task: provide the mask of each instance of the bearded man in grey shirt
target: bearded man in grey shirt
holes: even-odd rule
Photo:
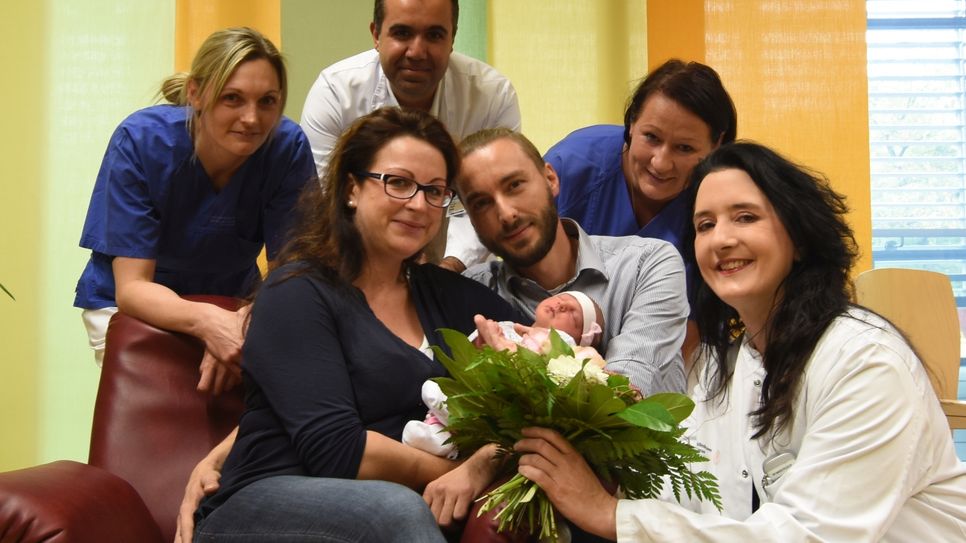
[[[580,290],[598,302],[605,314],[605,329],[599,350],[605,355],[608,370],[625,375],[646,395],[664,391],[683,392],[686,384],[681,353],[688,313],[684,265],[673,245],[657,239],[633,237],[588,236],[575,221],[558,218],[554,199],[559,189],[557,174],[528,139],[507,129],[487,129],[469,136],[460,145],[463,161],[456,187],[481,243],[503,260],[470,267],[464,274],[493,288],[522,312],[532,317],[539,301],[564,290]]]

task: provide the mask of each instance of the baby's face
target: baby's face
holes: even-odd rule
[[[558,294],[542,301],[536,308],[534,326],[545,328],[553,328],[566,333],[579,340],[583,330],[583,313],[579,303],[574,297],[568,294]]]

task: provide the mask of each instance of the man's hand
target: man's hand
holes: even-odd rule
[[[193,537],[194,523],[194,514],[203,497],[214,493],[219,487],[220,472],[207,457],[193,469],[186,487],[184,497],[179,509],[175,539],[175,543],[191,543]]]
[[[525,428],[522,432],[525,437],[515,444],[514,449],[523,454],[519,461],[518,472],[544,490],[550,500],[562,515],[583,529],[610,540],[616,540],[616,517],[617,499],[603,488],[598,478],[583,458],[564,437],[555,431],[542,428]]]
[[[496,448],[494,444],[482,448],[460,465],[427,485],[423,495],[439,525],[445,527],[451,526],[453,522],[465,519],[476,498],[481,494],[494,478],[498,465],[494,459]]]

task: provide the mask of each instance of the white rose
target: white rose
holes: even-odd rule
[[[591,382],[596,382],[602,384],[606,384],[608,376],[601,368],[592,363],[584,363],[571,356],[558,356],[548,362],[547,367],[548,376],[558,385],[566,385],[583,367],[583,372],[586,379]]]
[[[585,377],[588,381],[603,384],[607,384],[608,374],[603,369],[589,361],[584,365],[583,372]]]
[[[570,381],[581,369],[581,363],[572,356],[559,356],[547,362],[547,372],[550,379],[559,385],[563,385]]]

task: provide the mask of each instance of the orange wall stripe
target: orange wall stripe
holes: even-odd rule
[[[647,5],[647,32],[648,70],[655,68],[668,59],[673,58],[703,62],[705,58],[705,5],[703,0],[648,0]]]
[[[849,218],[862,254],[853,273],[871,269],[871,214],[865,1],[861,0],[819,0],[787,2],[741,2],[733,0],[649,0],[648,5],[648,65],[654,67],[670,57],[703,61],[718,71],[738,110],[738,138],[754,139],[826,175],[838,192],[845,194],[851,210]]]
[[[195,53],[205,38],[218,29],[234,26],[247,26],[257,29],[281,49],[281,0],[176,0],[175,36],[175,71],[187,71]]]

